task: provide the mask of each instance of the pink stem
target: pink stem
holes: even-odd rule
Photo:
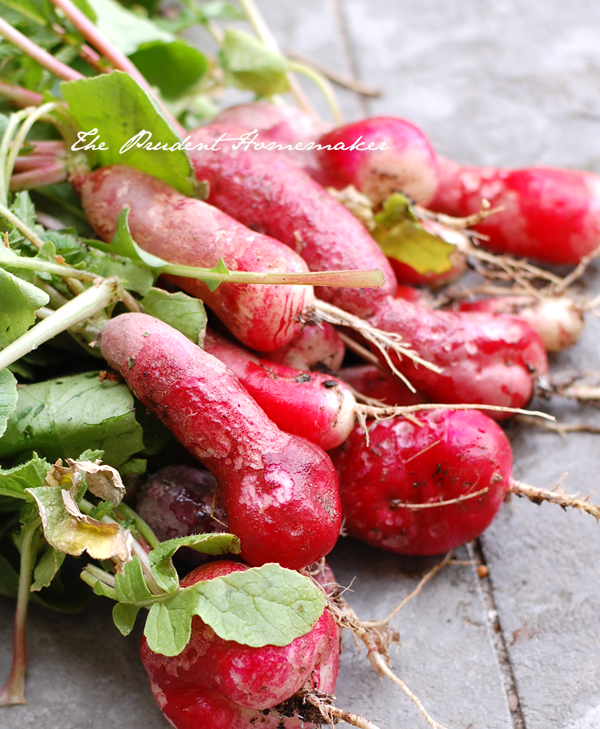
[[[153,96],[151,87],[135,65],[118,49],[114,45],[70,0],[51,0],[52,4],[61,9],[67,17],[89,42],[112,64],[114,68],[128,73],[147,93]],[[184,130],[163,106],[163,110],[182,137],[186,136]]]
[[[80,57],[87,63],[100,73],[105,73],[110,70],[103,66],[101,56],[92,48],[86,44],[80,46]],[[57,24],[53,24],[52,28],[54,32],[61,36],[65,36],[66,32],[64,28]]]
[[[15,85],[8,84],[0,81],[0,96],[9,99],[19,106],[23,107],[32,106],[40,106],[43,100],[42,95]]]
[[[0,692],[0,706],[12,705],[25,703],[24,692],[26,661],[26,620],[34,558],[32,551],[32,540],[40,524],[37,520],[26,528],[21,546],[20,575],[14,626],[13,647],[13,656],[10,676],[7,682]]]
[[[35,147],[34,154],[47,155],[52,155],[56,156],[65,154],[66,150],[64,141],[60,140],[28,140],[27,143]]]
[[[24,190],[32,189],[67,181],[67,170],[62,162],[58,162],[44,167],[12,175],[10,185],[10,190],[14,192]]]
[[[56,155],[42,155],[33,154],[25,156],[18,157],[13,168],[15,173],[23,172],[39,168],[47,167],[56,161]]]
[[[0,18],[0,34],[29,56],[60,78],[67,81],[71,81],[85,78],[83,75],[58,60],[30,40],[2,18]]]

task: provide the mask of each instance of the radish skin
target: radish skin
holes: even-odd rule
[[[340,368],[345,354],[345,346],[334,326],[326,322],[315,325],[307,324],[304,328],[292,341],[280,348],[268,353],[269,360],[297,369],[324,372],[333,372]]]
[[[161,419],[185,447],[214,474],[220,484],[230,531],[241,539],[242,558],[253,566],[275,561],[290,569],[299,569],[317,561],[333,548],[339,533],[341,518],[337,478],[329,457],[319,447],[304,439],[284,433],[271,422],[227,367],[171,327],[145,314],[121,314],[104,325],[99,341],[101,352],[110,365],[121,374],[138,399]]]
[[[434,198],[428,206],[433,210],[457,217],[465,217],[480,211],[485,198],[493,208],[504,208],[475,226],[476,230],[489,237],[480,244],[497,253],[528,257],[555,264],[576,264],[600,245],[600,177],[592,173],[547,167],[506,170],[487,167],[464,167],[450,160],[438,158],[440,166],[440,182]]]
[[[302,259],[277,241],[250,230],[216,208],[199,200],[186,197],[158,179],[130,167],[114,166],[96,170],[78,181],[83,207],[94,230],[107,242],[113,238],[119,213],[125,208],[130,208],[128,221],[133,239],[145,250],[170,262],[205,268],[215,267],[222,258],[229,270],[264,272],[304,272],[308,270]],[[267,351],[281,347],[293,338],[303,328],[297,317],[313,303],[313,291],[311,286],[284,286],[223,283],[213,292],[201,280],[173,277],[172,279],[179,287],[205,301],[236,337],[254,350]]]
[[[584,318],[580,307],[573,301],[567,297],[545,297],[540,299],[530,296],[508,296],[482,299],[474,302],[463,301],[458,307],[458,311],[474,311],[507,314],[512,314],[524,320],[538,333],[547,352],[557,352],[574,345],[584,328]]]
[[[354,424],[356,402],[351,390],[333,376],[325,374],[298,370],[259,358],[233,344],[211,331],[206,332],[204,350],[220,360],[237,376],[244,387],[272,421],[284,432],[304,437],[327,451],[345,442]]]
[[[368,398],[378,400],[390,406],[409,406],[423,403],[427,401],[418,393],[413,393],[396,377],[390,372],[384,370],[374,365],[361,365],[341,369],[336,373],[340,379],[362,395]]]
[[[397,117],[373,117],[339,127],[323,135],[319,140],[319,145],[332,147],[328,149],[319,149],[316,157],[331,180],[332,186],[342,189],[350,184],[369,197],[375,207],[380,206],[393,192],[401,192],[424,205],[435,193],[439,178],[435,153],[430,143],[421,130],[411,123]]]

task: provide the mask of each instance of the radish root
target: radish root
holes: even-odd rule
[[[509,492],[520,497],[525,497],[534,503],[540,505],[545,501],[557,504],[566,510],[569,507],[590,514],[598,521],[600,520],[600,506],[588,502],[591,495],[584,498],[579,498],[573,495],[568,494],[556,487],[556,490],[550,490],[538,488],[512,479]]]
[[[389,627],[389,622],[408,602],[416,597],[422,590],[425,584],[429,581],[445,566],[450,563],[452,553],[448,552],[442,561],[433,567],[419,582],[416,588],[408,595],[400,603],[385,619],[378,621],[361,621],[353,609],[339,592],[329,598],[329,606],[339,625],[350,630],[353,635],[358,649],[360,639],[367,649],[367,658],[378,675],[384,675],[397,684],[415,705],[429,725],[435,729],[444,729],[444,725],[438,723],[428,714],[421,701],[410,689],[389,667],[390,660],[389,649],[391,643],[401,644],[398,632]]]
[[[366,321],[346,312],[339,308],[319,300],[315,304],[314,309],[319,319],[337,326],[342,326],[351,328],[358,332],[379,350],[390,368],[407,386],[414,393],[415,389],[405,376],[395,367],[389,354],[388,349],[392,350],[401,357],[404,356],[432,371],[441,374],[440,368],[418,356],[410,346],[402,346],[402,337],[397,334],[382,331],[372,326]]]

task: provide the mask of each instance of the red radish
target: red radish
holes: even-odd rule
[[[396,284],[393,272],[384,254],[359,221],[342,205],[331,197],[315,182],[287,158],[273,151],[257,152],[227,143],[224,139],[238,138],[245,132],[239,128],[215,124],[192,131],[190,135],[193,146],[202,143],[215,149],[191,150],[190,157],[198,178],[210,182],[210,202],[244,224],[277,239],[301,255],[312,271],[340,270],[381,268],[385,277],[385,285],[377,289],[319,287],[317,295],[329,302],[363,318],[372,315],[386,296],[395,292]],[[223,136],[223,141],[215,144]]]
[[[304,437],[326,450],[337,447],[347,438],[355,422],[355,399],[350,389],[342,382],[328,374],[298,370],[261,359],[226,340],[213,332],[207,331],[204,343],[204,350],[225,364],[239,379],[242,384],[270,419],[284,432]]]
[[[522,296],[517,295],[482,299],[473,302],[463,301],[458,307],[458,311],[474,311],[516,315],[526,321],[539,335],[545,347],[548,352],[556,352],[571,346],[576,342],[583,329],[584,321],[581,308],[572,300],[567,297],[546,297],[538,298],[526,295]]]
[[[214,123],[243,127],[249,131],[257,130],[256,143],[275,143],[289,148],[281,151],[321,184],[325,185],[331,183],[317,161],[315,149],[308,148],[309,143],[315,143],[322,135],[330,130],[332,125],[314,117],[293,106],[272,104],[263,101],[231,107],[215,116]]]
[[[451,312],[429,309],[399,298],[389,300],[370,321],[375,326],[385,331],[401,333],[405,340],[411,342],[420,356],[442,368],[441,375],[422,367],[416,367],[409,359],[400,361],[393,355],[396,366],[404,373],[419,392],[432,402],[485,404],[517,408],[525,406],[532,397],[534,379],[546,373],[548,366],[545,350],[539,336],[527,323],[517,317],[471,312]],[[493,417],[502,417],[502,412]]]
[[[269,360],[297,369],[314,371],[331,372],[337,370],[341,366],[345,353],[345,346],[334,326],[325,322],[315,325],[308,323],[298,335],[286,345],[268,353]]]
[[[241,539],[243,559],[254,566],[275,561],[290,569],[299,569],[317,561],[333,548],[339,533],[341,518],[337,478],[329,457],[317,446],[307,440],[283,433],[266,416],[227,367],[171,327],[148,315],[131,313],[119,315],[104,326],[100,336],[100,350],[110,365],[120,373],[139,400],[160,418],[184,446],[214,474],[220,484],[230,531]]]
[[[151,652],[144,637],[141,644],[141,658],[157,702],[167,719],[175,729],[252,729],[256,727],[276,729],[311,729],[315,725],[303,722],[297,717],[285,718],[270,709],[291,699],[302,689],[333,693],[338,671],[340,631],[331,613],[326,609],[310,632],[281,647],[267,645],[259,649],[222,639],[197,616],[193,617],[191,640],[181,654],[171,658]],[[246,565],[229,561],[219,561],[199,567],[181,581],[182,587],[247,569]]]
[[[209,471],[185,465],[171,465],[158,470],[143,485],[136,497],[136,511],[147,523],[160,541],[201,533],[227,532],[227,517],[215,477]],[[197,565],[214,557],[191,549],[181,548],[176,556]]]
[[[369,197],[377,208],[392,192],[402,192],[418,202],[425,203],[434,195],[438,181],[438,174],[436,156],[430,143],[421,130],[411,123],[397,117],[374,117],[345,125],[323,135],[319,141],[319,145],[331,147],[327,149],[319,149],[317,156],[322,167],[331,178],[334,186],[340,189],[351,184]]]
[[[430,555],[441,553],[473,539],[489,525],[505,499],[511,484],[512,455],[508,440],[498,425],[480,411],[433,410],[416,414],[422,428],[402,418],[376,422],[369,428],[370,442],[367,447],[363,431],[357,426],[343,446],[331,454],[339,474],[346,530],[348,534],[386,550],[403,554]],[[421,505],[460,499],[459,503],[429,508],[410,508],[405,505]],[[486,492],[467,498],[485,488]]]
[[[409,390],[407,386],[391,373],[373,365],[361,365],[339,369],[337,376],[359,393],[371,399],[378,400],[390,406],[410,406],[426,402],[422,396]]]
[[[459,217],[465,217],[480,211],[484,198],[494,207],[503,207],[502,211],[492,214],[474,228],[489,237],[481,244],[498,253],[529,257],[553,264],[576,264],[600,245],[600,177],[592,173],[545,167],[506,170],[487,167],[465,167],[446,159],[440,158],[440,182],[435,196],[428,207],[435,211]]]
[[[211,205],[185,196],[158,179],[130,167],[114,166],[99,169],[78,181],[84,209],[92,226],[104,240],[110,241],[114,234],[119,213],[125,208],[130,208],[129,225],[133,237],[143,249],[172,263],[209,268],[216,266],[222,258],[229,270],[264,272],[303,272],[308,270],[302,259],[277,241],[248,229]],[[264,351],[278,348],[292,339],[303,328],[298,318],[313,301],[312,286],[282,286],[223,283],[213,292],[200,280],[176,277],[175,281],[181,288],[205,301],[236,337],[253,349]]]

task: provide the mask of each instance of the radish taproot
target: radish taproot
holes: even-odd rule
[[[341,515],[337,478],[330,459],[320,448],[307,440],[283,433],[266,416],[227,367],[171,327],[147,314],[120,314],[105,325],[100,335],[100,350],[111,366],[118,371],[141,402],[159,417],[185,447],[215,475],[220,484],[230,530],[241,539],[243,559],[255,566],[274,561],[292,569],[299,569],[315,562],[332,549],[339,534]]]
[[[165,183],[141,171],[126,166],[112,166],[99,169],[74,181],[81,192],[82,205],[92,226],[104,240],[110,241],[115,233],[118,216],[124,208],[130,208],[128,220],[132,235],[138,245],[148,252],[173,263],[206,268],[216,267],[221,258],[230,270],[264,272],[307,272],[307,267],[300,257],[277,241],[248,229],[218,209],[199,200],[186,197]],[[253,349],[264,351],[281,347],[293,338],[303,327],[298,318],[314,300],[311,286],[285,286],[224,283],[211,292],[206,284],[196,279],[176,277],[177,285],[206,302],[236,337]]]
[[[419,203],[425,203],[434,195],[438,182],[437,160],[433,148],[423,132],[414,125],[400,118],[383,116],[364,119],[332,130],[324,134],[318,141],[317,159],[331,181],[331,185],[340,189],[352,185],[368,197],[377,208],[382,203],[394,192],[402,192]]]
[[[176,656],[164,656],[151,651],[144,637],[141,646],[141,658],[157,703],[174,729],[251,729],[259,727],[274,729],[311,729],[314,725],[288,713],[287,717],[277,711],[277,706],[288,702],[302,690],[333,693],[338,672],[340,631],[330,611],[326,609],[310,631],[285,646],[266,646],[257,648],[222,639],[198,616],[193,617],[191,638],[183,652]],[[218,561],[199,567],[181,581],[182,587],[247,569],[247,565],[230,561]]]
[[[304,437],[327,451],[345,442],[354,424],[356,401],[351,391],[343,382],[328,374],[298,370],[260,358],[208,330],[205,337],[204,350],[222,362],[237,376],[244,387],[272,421],[284,432]]]
[[[490,167],[464,167],[448,159],[439,158],[440,182],[434,198],[428,205],[432,210],[457,217],[464,217],[480,212],[484,199],[494,208],[502,208],[474,227],[487,237],[481,241],[483,246],[497,253],[528,257],[555,264],[576,264],[600,245],[600,177],[592,173],[547,167],[537,167],[518,169],[498,169]]]

